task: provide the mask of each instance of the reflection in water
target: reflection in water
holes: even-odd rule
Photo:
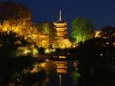
[[[78,69],[77,64],[78,66],[78,61],[74,61],[73,64],[73,65],[74,66],[70,67],[70,71],[69,69],[72,81],[72,86],[78,86],[78,82],[79,84],[78,80],[80,76],[79,72],[78,74]]]
[[[55,65],[56,63],[56,67],[57,69],[56,68],[57,74],[66,74],[67,72],[67,61],[54,61]]]
[[[74,61],[67,60],[69,61],[54,61],[55,65],[56,63],[57,69],[57,74],[52,76],[52,78],[51,78],[48,86],[78,86],[78,80],[80,76],[80,74],[78,72],[78,67],[77,69],[78,63],[79,62],[72,60]]]
[[[62,85],[61,81],[62,83],[61,79],[62,81],[61,77],[62,78],[61,74],[59,74],[59,81],[60,85],[59,83],[60,86]]]

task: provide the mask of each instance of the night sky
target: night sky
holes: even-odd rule
[[[105,26],[112,25],[110,26],[115,26],[115,0],[0,0],[1,1],[15,1],[21,3],[27,7],[32,13],[32,21],[35,23],[44,22],[42,21],[54,22],[58,20],[59,15],[59,11],[61,8],[62,12],[62,19],[67,22],[68,26],[68,34],[71,30],[71,24],[72,20],[78,17],[82,17],[89,18],[93,23],[94,29],[100,29]]]

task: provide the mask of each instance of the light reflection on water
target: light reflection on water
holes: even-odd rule
[[[75,65],[73,65],[75,61],[71,61],[73,60],[69,61],[69,60],[65,62],[67,63],[66,67],[67,65],[67,69],[65,69],[66,71],[66,73],[58,74],[58,73],[53,75],[50,79],[48,85],[49,86],[74,86],[72,85],[73,81],[71,76],[70,69]]]

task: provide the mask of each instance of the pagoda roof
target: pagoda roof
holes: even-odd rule
[[[65,21],[59,20],[55,23],[65,23]]]

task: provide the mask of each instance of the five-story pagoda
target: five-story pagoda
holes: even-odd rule
[[[54,38],[58,39],[62,38],[66,38],[67,30],[67,23],[63,21],[62,20],[62,14],[60,9],[60,11],[59,20],[56,22],[54,22],[55,27],[56,31],[56,37]]]

